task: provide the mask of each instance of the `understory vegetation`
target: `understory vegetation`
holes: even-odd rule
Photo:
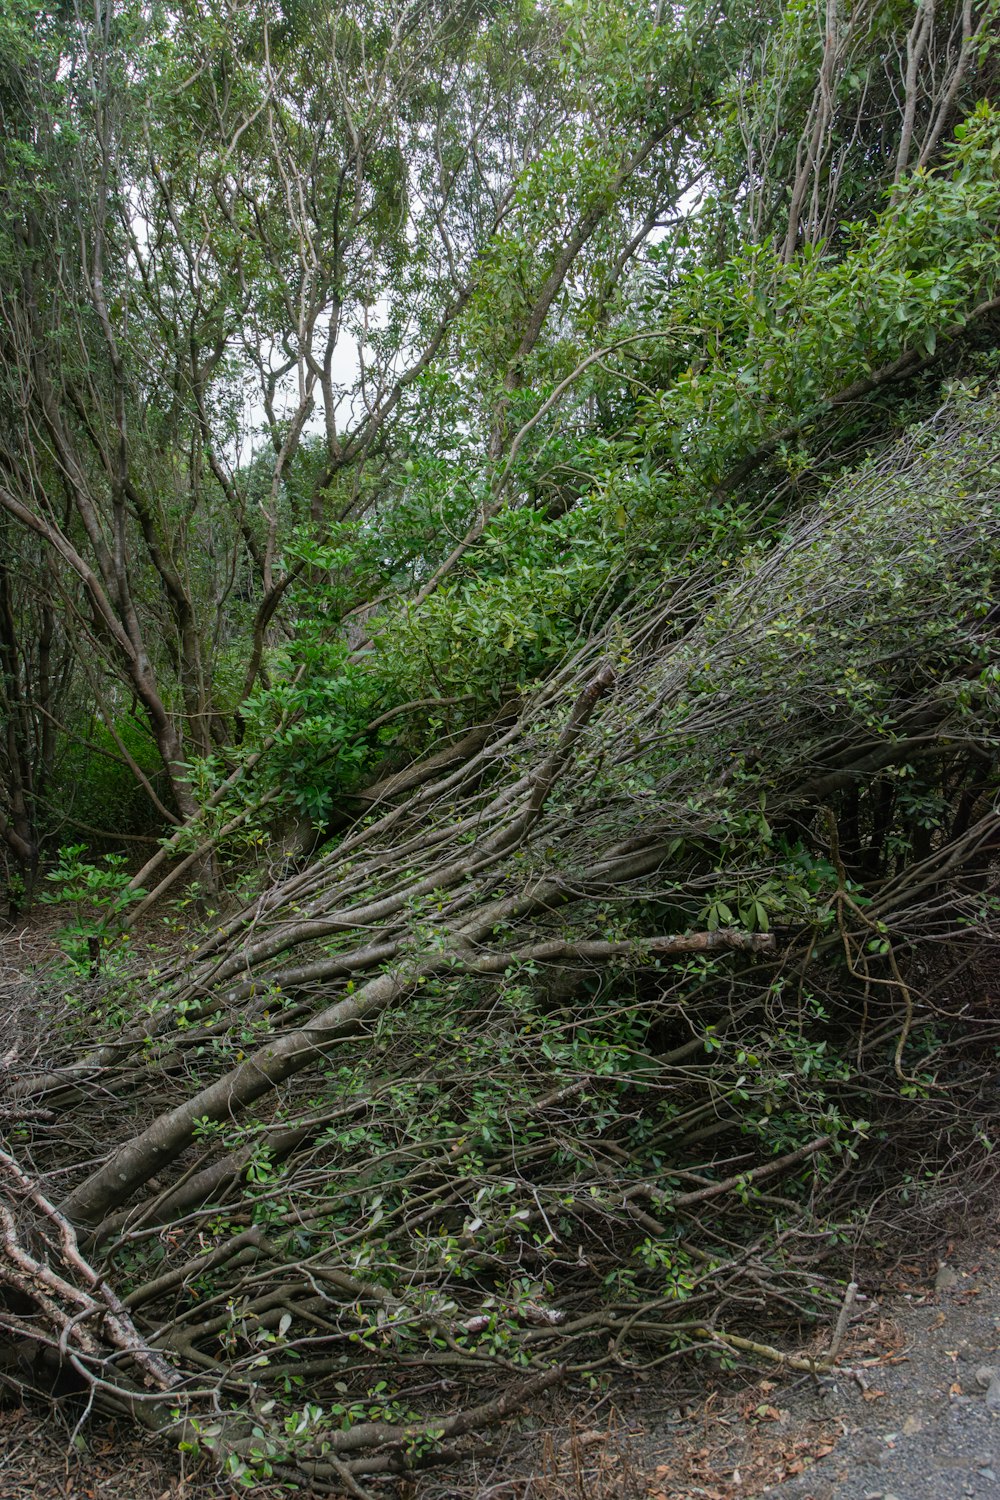
[[[829,1367],[854,1256],[936,1232],[996,1181],[1000,664],[1000,131],[996,1],[862,0],[649,3],[265,0],[34,6],[0,0],[0,383],[0,837],[12,931],[52,905],[60,954],[10,995],[0,1093],[0,1341],[17,1350],[0,1381],[37,1394],[61,1371],[71,1400],[134,1420],[248,1488],[364,1496],[421,1466],[457,1460],[552,1387],[596,1393],[634,1372],[762,1358]]]

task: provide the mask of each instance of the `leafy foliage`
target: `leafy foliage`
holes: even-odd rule
[[[0,820],[11,863],[30,872],[62,817],[125,831],[124,765],[170,826],[142,871],[66,847],[47,884],[78,908],[67,938],[80,992],[33,1073],[22,1063],[20,1148],[62,1195],[58,1207],[16,1178],[66,1279],[58,1296],[0,1262],[46,1339],[103,1393],[113,1344],[120,1399],[247,1486],[277,1478],[339,1485],[461,1452],[465,1437],[563,1378],[600,1390],[618,1368],[736,1357],[761,1305],[818,1330],[840,1303],[846,1243],[920,1231],[970,1183],[994,1181],[989,1114],[997,1030],[981,968],[997,939],[1000,473],[997,461],[1000,124],[991,103],[996,4],[851,6],[741,5],[330,5],[286,1],[228,9],[118,4],[101,26],[57,9],[34,31],[24,7],[1,4],[0,152],[13,189],[0,215],[0,332],[11,426],[0,437],[0,516],[24,566],[0,565],[0,711],[10,786]],[[71,1225],[103,1256],[127,1301],[99,1326],[68,1291]]]

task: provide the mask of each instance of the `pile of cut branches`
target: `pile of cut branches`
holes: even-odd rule
[[[990,1182],[998,1024],[985,965],[997,934],[997,580],[1000,551],[1000,476],[992,450],[996,400],[962,398],[778,528],[766,519],[735,568],[692,562],[644,584],[468,755],[403,796],[387,797],[325,852],[201,935],[197,948],[164,964],[53,988],[46,1041],[5,1080],[1,1280],[7,1289],[0,1327],[70,1368],[94,1400],[215,1453],[228,1472],[249,1482],[273,1475],[359,1494],[367,1480],[462,1454],[479,1434],[560,1381],[580,1386],[698,1354],[727,1361],[760,1346],[757,1330],[781,1315],[791,1346],[837,1320],[845,1243],[920,1220],[937,1195]]]

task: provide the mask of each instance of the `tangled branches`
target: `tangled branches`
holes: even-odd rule
[[[325,853],[207,931],[195,951],[158,968],[141,1003],[134,974],[79,994],[83,1024],[7,1090],[24,1107],[20,1166],[5,1156],[2,1170],[62,1267],[54,1282],[6,1210],[5,1283],[21,1300],[4,1325],[67,1358],[99,1398],[156,1405],[121,1382],[154,1380],[164,1421],[248,1478],[285,1471],[343,1487],[462,1451],[467,1438],[557,1381],[599,1382],[622,1370],[753,1346],[753,1321],[781,1311],[794,1329],[837,1317],[839,1247],[885,1211],[924,1213],[931,1186],[987,1178],[998,1028],[980,968],[997,928],[995,589],[1000,515],[989,402],[961,404],[841,485],[776,537],[765,530],[730,577],[696,563],[626,601],[506,724],[401,799],[388,798]]]

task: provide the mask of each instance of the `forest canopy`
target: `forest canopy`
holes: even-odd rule
[[[104,1404],[215,1458],[241,1483],[362,1485],[449,1456],[545,1388],[742,1348],[762,1307],[795,1337],[837,1318],[848,1244],[926,1230],[942,1206],[991,1182],[997,1021],[988,974],[997,929],[1000,490],[1000,137],[997,0],[682,0],[388,0],[53,4],[0,0],[0,842],[12,925],[55,902],[63,957],[28,981],[50,1035],[12,1003],[5,1068],[0,1333],[33,1339]]]

